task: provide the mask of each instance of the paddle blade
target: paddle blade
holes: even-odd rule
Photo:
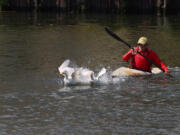
[[[105,28],[106,32],[111,35],[111,36],[119,41],[122,41],[120,37],[119,37],[109,29],[106,27]]]
[[[131,47],[131,45],[126,42],[119,37],[119,36],[112,32],[109,28],[105,27],[106,32],[114,38],[119,41],[123,43],[129,47],[130,49]]]

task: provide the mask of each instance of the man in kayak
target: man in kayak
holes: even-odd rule
[[[151,63],[143,57],[144,56],[146,57],[160,67],[165,71],[165,74],[169,74],[169,71],[166,65],[162,62],[154,51],[148,48],[148,42],[147,44],[148,39],[145,37],[141,37],[141,39],[140,37],[137,43],[137,46],[132,49],[130,49],[127,53],[123,55],[122,59],[125,61],[127,61],[131,58],[130,66],[131,68],[147,72],[151,72],[152,63]],[[141,55],[136,52],[142,53],[140,54],[144,55],[142,57]]]

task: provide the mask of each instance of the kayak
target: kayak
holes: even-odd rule
[[[114,77],[129,76],[142,76],[147,75],[158,74],[162,72],[159,68],[152,68],[151,74],[150,72],[146,72],[138,70],[125,67],[121,67],[117,69],[114,71],[113,71],[111,75]]]

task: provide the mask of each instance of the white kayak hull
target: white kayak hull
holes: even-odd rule
[[[158,74],[162,72],[159,68],[152,68],[152,73],[142,71],[134,69],[132,69],[125,67],[121,67],[119,68],[114,71],[113,70],[112,76],[114,77],[129,76],[142,76],[147,75]]]

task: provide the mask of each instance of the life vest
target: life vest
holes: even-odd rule
[[[143,55],[143,56],[141,56],[141,55],[137,53],[138,54],[132,55],[132,53],[133,49],[130,49],[127,53],[123,55],[122,59],[125,61],[128,61],[131,57],[130,66],[131,68],[140,70],[148,72],[151,72],[152,63],[149,62],[143,57],[144,56],[150,59],[152,61],[155,63],[165,71],[169,70],[168,69],[164,63],[162,62],[154,51],[150,49],[148,49],[145,51],[141,51],[139,47],[135,47],[136,50],[137,48],[137,51]]]

